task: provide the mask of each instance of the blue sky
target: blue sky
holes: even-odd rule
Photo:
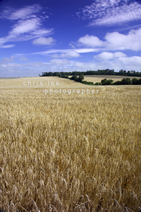
[[[39,76],[42,72],[69,71],[82,71],[104,69],[113,69],[118,72],[120,69],[133,70],[141,72],[141,1],[137,0],[72,0],[26,0],[22,1],[16,0],[0,0],[0,77],[12,77]]]

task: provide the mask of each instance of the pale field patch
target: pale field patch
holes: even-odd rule
[[[1,88],[0,91],[0,209],[11,212],[24,211],[39,211],[43,212],[48,211],[53,212],[57,211],[61,212],[98,211],[138,211],[141,206],[141,192],[140,188],[141,182],[141,86],[91,86],[83,85],[70,81],[73,84],[68,85],[68,80],[59,78],[60,88],[67,89],[91,89],[98,90],[98,93],[81,94],[73,93],[71,95],[55,93],[45,95],[44,88]]]
[[[112,82],[119,81],[120,81],[124,78],[128,78],[132,79],[133,78],[137,78],[137,79],[141,77],[136,77],[126,76],[122,76],[108,75],[84,75],[84,80],[95,83],[97,82],[101,82],[101,80],[107,78],[105,79],[110,79],[114,81]]]
[[[63,78],[55,77],[31,77],[26,78],[4,78],[6,79],[2,78],[0,80],[0,88],[33,88],[35,87],[42,88],[46,87],[44,88],[50,87],[55,88],[60,87],[71,87],[69,86],[78,87],[84,87],[84,85],[79,83],[72,80],[67,79]],[[59,82],[59,87],[58,84],[56,85],[57,82]],[[53,84],[54,81],[54,86]],[[52,82],[52,86],[51,84]]]

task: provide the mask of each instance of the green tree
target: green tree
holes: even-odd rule
[[[105,78],[106,79],[102,79],[101,82],[102,85],[106,85],[107,83],[107,79]]]
[[[113,82],[113,80],[109,80],[111,79],[107,80],[107,85],[111,85]]]
[[[104,85],[111,85],[113,82],[114,81],[109,79],[108,81],[105,77],[105,79],[101,80],[101,84]]]
[[[132,80],[132,84],[136,85],[137,83],[138,85],[138,79],[137,78],[133,78]]]
[[[132,84],[132,82],[130,78],[123,78],[121,82],[122,85],[127,85]]]
[[[116,81],[112,84],[115,85],[121,85],[121,81]]]
[[[69,79],[76,81],[77,81],[78,78],[77,77],[76,73]]]
[[[81,83],[84,78],[84,75],[82,74],[80,74],[79,76],[79,80]]]
[[[96,82],[95,85],[102,85],[102,83],[100,82]]]

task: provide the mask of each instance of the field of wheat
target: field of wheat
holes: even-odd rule
[[[27,87],[21,88],[1,88],[0,91],[0,209],[6,212],[99,212],[106,211],[123,212],[138,211],[141,207],[141,86],[131,86],[93,86],[94,92],[81,93],[76,90],[70,94],[63,92],[47,92],[42,88],[31,88]],[[82,85],[83,88],[91,90],[90,86]]]

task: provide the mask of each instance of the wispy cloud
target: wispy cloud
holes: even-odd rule
[[[37,13],[41,11],[42,7],[41,9],[40,5],[36,4],[29,6],[27,6],[17,10],[13,8],[5,8],[2,13],[1,12],[0,18],[3,18],[11,20],[27,19],[30,18],[35,17]]]
[[[4,45],[4,44],[9,42],[24,41],[42,37],[50,35],[52,33],[53,29],[47,29],[43,27],[43,18],[40,5],[34,5],[30,6],[27,6],[23,8],[16,10],[12,8],[7,8],[1,13],[0,18],[3,19],[8,19],[13,25],[11,30],[9,30],[8,35],[4,37],[0,38],[0,46],[2,47],[7,45]],[[9,45],[9,48],[12,47],[13,44],[11,44],[6,46],[8,47]],[[45,18],[48,16],[44,16]]]
[[[57,53],[61,54],[61,58],[62,57],[62,53],[65,57],[76,57],[80,56],[77,54],[84,53],[96,52],[99,50],[95,48],[75,48],[73,49],[52,49],[45,51],[32,53],[35,54],[45,55],[50,54],[59,54]]]
[[[4,45],[0,48],[11,48],[15,46],[12,44],[10,45]]]
[[[36,30],[38,29],[36,28],[38,28],[40,24],[40,20],[36,18],[32,18],[34,19],[23,20],[25,21],[20,21],[15,25],[10,33],[11,34],[15,35],[19,35],[25,33],[32,32]]]
[[[54,58],[75,58],[80,57],[80,54],[79,53],[75,51],[70,49],[69,51],[69,48],[66,52],[65,50],[64,53],[59,52],[61,53],[59,54],[55,54],[57,53],[50,55]]]
[[[84,19],[90,19],[90,24],[91,26],[98,25],[109,25],[122,24],[128,22],[137,20],[141,20],[141,4],[140,4],[134,0],[133,1],[127,0],[105,0],[107,1],[100,0],[96,0],[90,5],[89,5],[82,9],[82,15]]]

